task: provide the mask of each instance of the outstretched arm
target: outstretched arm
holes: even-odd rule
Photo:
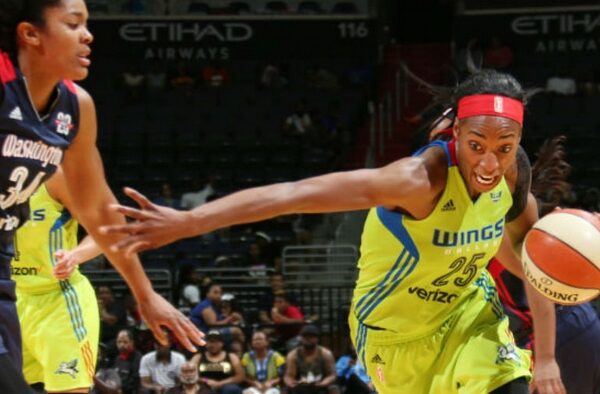
[[[507,230],[500,249],[496,256],[509,271],[520,278],[524,283],[530,309],[532,314],[534,330],[534,345],[535,359],[532,392],[536,389],[539,394],[562,394],[566,392],[561,380],[559,367],[555,358],[556,321],[554,304],[531,286],[525,277],[520,259],[515,252],[514,246],[522,243],[526,233],[538,219],[536,200],[530,192],[527,197],[527,204],[521,214],[507,225]]]
[[[269,219],[276,216],[294,213],[309,213],[346,211],[364,209],[380,205],[394,208],[399,207],[416,218],[423,218],[429,214],[445,184],[446,174],[445,156],[441,149],[432,148],[419,157],[402,159],[383,168],[334,173],[302,180],[297,182],[283,183],[244,190],[200,206],[190,211],[180,211],[155,205],[145,197],[131,189],[126,189],[126,193],[138,203],[141,209],[117,206],[116,210],[136,220],[125,225],[105,226],[103,232],[128,234],[127,238],[115,244],[115,250],[127,249],[129,253],[151,248],[156,248],[176,240],[206,233],[221,227]]]
[[[65,155],[63,168],[72,202],[73,212],[100,247],[106,256],[125,279],[137,301],[143,318],[159,341],[167,343],[161,325],[170,328],[184,346],[191,351],[195,350],[192,342],[203,344],[201,333],[187,318],[153,290],[151,284],[142,267],[137,255],[127,256],[120,252],[111,250],[109,246],[121,240],[122,235],[100,233],[98,229],[103,225],[125,224],[124,216],[110,209],[110,205],[116,204],[116,199],[107,185],[100,156],[96,146],[96,116],[93,102],[88,93],[79,88],[78,92],[81,118],[79,133]]]

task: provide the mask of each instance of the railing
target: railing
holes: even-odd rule
[[[357,272],[358,251],[355,245],[315,245],[313,246],[288,246],[283,249],[282,258],[282,270],[287,283],[291,285],[302,286],[353,286],[356,280]]]
[[[104,270],[88,270],[82,271],[90,281],[94,287],[105,286],[110,287],[116,296],[121,296],[126,293],[129,293],[128,287],[126,283],[119,273],[113,269],[106,269]],[[161,269],[146,269],[145,272],[151,282],[154,289],[160,294],[171,302],[173,302],[173,282],[171,273],[169,270]]]

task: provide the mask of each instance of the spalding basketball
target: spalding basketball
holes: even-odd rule
[[[528,233],[523,244],[522,257],[525,275],[530,284],[549,299],[561,304],[580,304],[597,297],[600,293],[600,217],[596,214],[581,210],[573,209],[557,209],[539,220]]]

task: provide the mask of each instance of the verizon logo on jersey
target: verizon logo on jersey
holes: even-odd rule
[[[49,164],[57,166],[61,163],[63,155],[63,151],[57,147],[47,145],[41,141],[34,141],[20,138],[10,133],[6,138],[2,147],[2,155],[5,157],[13,157],[30,159],[40,161],[42,166],[45,167]]]

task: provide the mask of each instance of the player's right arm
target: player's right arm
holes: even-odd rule
[[[440,148],[426,150],[421,156],[402,159],[382,168],[333,173],[297,181],[247,189],[200,206],[190,211],[180,211],[154,204],[144,196],[131,189],[126,189],[126,193],[139,204],[140,209],[117,205],[115,210],[137,220],[126,224],[102,227],[104,232],[128,235],[113,246],[114,250],[126,249],[128,253],[159,247],[177,240],[210,232],[222,227],[270,219],[276,216],[295,213],[320,213],[359,210],[379,206],[401,209],[416,218],[424,218],[431,212],[445,185],[447,167],[445,154]]]

